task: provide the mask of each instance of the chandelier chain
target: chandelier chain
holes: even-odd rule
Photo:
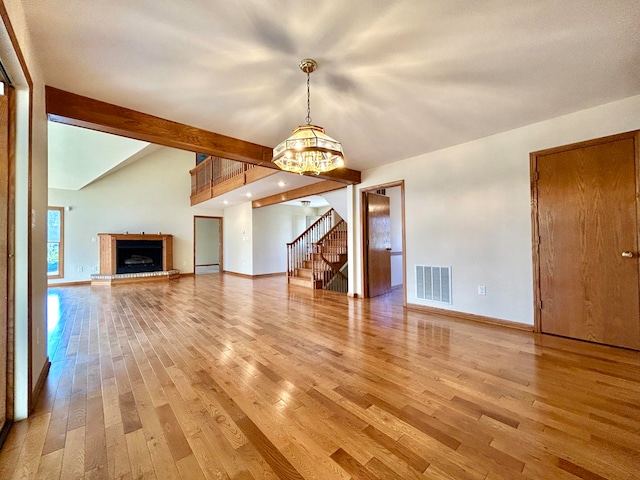
[[[310,116],[310,72],[307,72],[307,116],[305,120],[306,120],[307,125],[310,125],[312,120]]]

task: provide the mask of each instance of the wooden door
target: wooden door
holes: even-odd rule
[[[6,436],[11,423],[10,412],[9,386],[11,382],[9,375],[12,356],[9,353],[9,312],[8,308],[9,288],[9,206],[9,137],[10,119],[9,114],[10,104],[9,100],[10,89],[5,84],[0,100],[0,448]]]
[[[390,210],[390,201],[388,197],[368,192],[366,196],[367,236],[368,241],[367,258],[367,272],[368,296],[372,297],[384,294],[391,290],[391,233]]]
[[[637,175],[637,132],[554,150],[536,155],[539,249],[539,294],[541,302],[539,313],[540,328],[542,332],[640,350],[640,297],[639,293]]]

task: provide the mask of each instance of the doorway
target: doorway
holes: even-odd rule
[[[361,190],[361,207],[363,250],[363,295],[366,298],[379,296],[402,289],[402,303],[406,307],[406,277],[405,244],[404,191],[404,180]]]
[[[222,217],[194,216],[194,271],[195,275],[202,274],[217,273],[223,271],[222,258],[223,260],[222,229]]]
[[[534,270],[536,274],[536,329],[542,332],[604,344],[640,350],[640,282],[638,252],[639,200],[636,193],[640,187],[638,154],[640,133],[636,131],[533,153],[531,157],[534,233]]]

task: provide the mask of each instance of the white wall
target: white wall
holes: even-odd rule
[[[293,241],[296,237],[306,229],[305,224],[306,216],[318,214],[317,208],[289,205],[274,205],[256,209],[252,209],[250,201],[240,205],[226,208],[224,212],[224,225],[223,229],[224,241],[224,271],[253,276],[287,272],[286,244]]]
[[[195,265],[212,265],[219,264],[220,238],[219,234],[220,218],[214,218],[198,217],[194,220],[196,224],[195,229],[196,234],[195,243]]]
[[[321,195],[340,216],[346,221],[348,215],[348,211],[347,202],[348,202],[347,187],[335,190],[321,194]]]
[[[223,229],[223,267],[225,271],[249,275],[253,275],[253,236],[252,205],[250,201],[242,204],[230,207],[224,208]]]
[[[260,275],[287,272],[287,253],[286,244],[293,241],[299,234],[299,224],[296,220],[307,215],[315,215],[315,209],[288,205],[274,205],[253,210],[253,230],[255,235],[253,249],[253,275]]]
[[[99,266],[99,242],[95,241],[98,233],[119,233],[127,231],[131,233],[164,233],[173,235],[173,249],[174,267],[184,273],[193,273],[193,215],[222,216],[222,210],[190,207],[190,176],[188,172],[194,165],[194,153],[163,147],[130,165],[107,176],[77,191],[54,189],[49,189],[49,206],[70,207],[70,211],[65,211],[64,266],[64,279],[50,280],[50,284],[90,280],[93,268]]]
[[[377,168],[364,171],[359,189],[405,179],[407,286],[408,303],[429,305],[533,325],[533,290],[529,153],[534,151],[640,128],[640,95],[513,130]],[[452,266],[452,305],[415,299],[415,264]],[[360,233],[360,206],[354,209],[356,219],[354,232],[358,253],[352,257],[358,264],[354,271],[359,273],[362,248]],[[357,293],[362,293],[362,279],[359,274],[353,286]],[[486,296],[477,295],[477,285],[486,285]],[[356,195],[356,202],[360,203],[360,195]]]

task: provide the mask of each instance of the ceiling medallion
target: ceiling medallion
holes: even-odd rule
[[[302,174],[309,173],[320,174],[344,166],[344,158],[342,146],[338,141],[328,136],[322,127],[311,124],[310,109],[310,74],[317,69],[317,63],[312,59],[303,59],[298,66],[307,76],[307,110],[306,125],[301,125],[294,129],[291,136],[276,146],[273,150],[273,161],[281,170]]]

